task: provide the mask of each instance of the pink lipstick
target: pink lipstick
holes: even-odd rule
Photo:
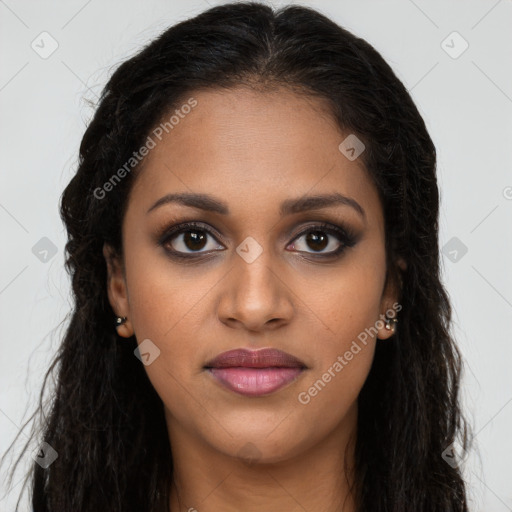
[[[244,349],[237,349],[222,353],[206,364],[205,369],[219,382],[227,388],[237,393],[248,396],[262,396],[276,391],[293,381],[307,368],[304,363],[292,355],[276,349],[267,348],[255,351]]]

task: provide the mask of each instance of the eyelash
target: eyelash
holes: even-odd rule
[[[297,234],[290,243],[294,243],[299,239],[305,235],[319,231],[337,237],[340,242],[340,247],[333,251],[326,253],[311,253],[303,251],[297,251],[302,254],[306,254],[310,257],[316,258],[330,259],[341,256],[347,248],[353,247],[357,241],[355,235],[348,226],[338,226],[328,223],[321,223],[309,227]],[[221,238],[206,225],[200,222],[187,222],[173,226],[169,229],[164,227],[163,233],[158,236],[158,244],[172,257],[183,260],[189,260],[198,259],[206,254],[211,255],[212,253],[205,252],[185,253],[168,248],[167,244],[178,235],[191,231],[205,232],[212,237],[218,242],[217,238]]]

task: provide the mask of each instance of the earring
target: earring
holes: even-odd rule
[[[116,328],[122,325],[127,321],[127,317],[119,317],[119,316],[116,318],[115,325]]]
[[[385,329],[388,330],[395,331],[396,324],[398,323],[398,319],[396,318],[390,318],[386,316],[385,323]]]

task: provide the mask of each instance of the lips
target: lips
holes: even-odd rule
[[[281,367],[292,368],[305,368],[306,366],[303,362],[288,353],[275,349],[262,349],[255,351],[244,349],[237,349],[222,353],[206,364],[205,368],[227,368],[234,367],[257,368]]]
[[[303,362],[290,354],[276,349],[262,349],[255,351],[244,349],[237,349],[222,353],[206,364],[205,369],[221,384],[226,388],[239,394],[250,396],[259,396],[272,393],[292,382],[307,368]]]

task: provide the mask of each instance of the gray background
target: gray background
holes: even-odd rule
[[[512,132],[512,0],[487,1],[318,1],[300,2],[314,7],[376,47],[409,89],[425,120],[439,154],[439,183],[442,201],[440,223],[444,279],[454,307],[454,332],[465,359],[463,397],[466,414],[473,425],[477,449],[464,464],[473,511],[499,512],[512,511],[512,439],[510,435],[512,423],[512,338],[512,156],[510,151]],[[3,245],[0,255],[0,449],[3,453],[35,405],[45,370],[61,338],[71,304],[68,278],[63,269],[65,233],[57,211],[58,198],[76,168],[79,143],[93,110],[88,101],[94,102],[114,68],[165,28],[222,1],[65,1],[56,2],[0,0],[0,82],[1,134],[0,221]],[[13,500],[21,488],[22,472],[8,489],[0,476],[0,510],[14,510]],[[54,44],[59,45],[51,55],[46,55]]]

